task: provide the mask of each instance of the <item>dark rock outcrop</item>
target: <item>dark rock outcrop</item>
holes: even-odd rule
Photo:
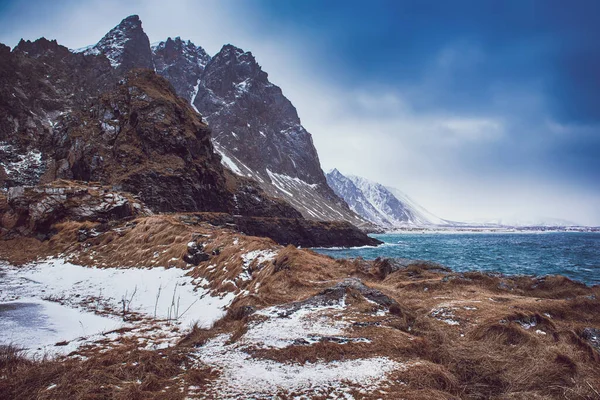
[[[189,264],[197,266],[202,262],[208,260],[210,256],[206,253],[204,251],[202,244],[195,242],[189,242],[188,245],[188,249],[187,254],[184,255],[183,260]]]
[[[298,218],[257,217],[245,216],[233,216],[228,214],[210,213],[195,213],[191,215],[187,215],[182,218],[189,223],[207,222],[214,225],[232,228],[248,235],[266,237],[270,238],[279,244],[286,245],[290,244],[303,247],[352,247],[369,245],[376,246],[383,242],[370,237],[362,231],[346,221],[316,221]]]
[[[382,243],[378,240],[370,237],[353,225],[345,221],[318,221],[303,219],[238,217],[234,219],[239,230],[249,235],[268,237],[283,245],[291,244],[304,247],[352,247],[369,245],[376,246]]]
[[[397,301],[383,293],[379,290],[368,287],[359,278],[347,278],[311,297],[305,300],[291,303],[281,306],[283,310],[279,317],[285,317],[290,315],[302,308],[309,307],[316,307],[329,306],[338,304],[350,293],[355,293],[359,294],[366,299],[388,309],[399,309],[399,305]]]
[[[56,223],[69,220],[80,221],[105,222],[152,214],[148,208],[128,194],[114,191],[107,187],[82,185],[74,182],[58,181],[48,185],[32,187],[14,187],[9,189],[6,197],[0,200],[0,225],[2,236],[8,238],[19,236],[32,236],[42,239],[47,239],[52,233],[52,226]]]
[[[400,258],[389,258],[377,257],[373,262],[373,266],[380,276],[381,280],[390,274],[402,270],[406,270],[411,268],[415,270],[426,270],[441,273],[448,273],[452,271],[448,268],[443,266],[435,262],[423,260],[419,260]]]
[[[581,334],[581,337],[589,343],[593,348],[599,352],[600,352],[600,329],[586,327],[588,328],[584,328]]]
[[[168,80],[174,87],[178,95],[184,98],[193,105],[198,88],[199,81],[206,65],[210,61],[210,57],[202,47],[194,45],[191,41],[184,42],[179,36],[174,39],[168,38],[167,40],[152,47],[153,59],[156,72]]]

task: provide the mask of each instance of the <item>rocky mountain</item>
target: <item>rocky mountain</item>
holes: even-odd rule
[[[178,95],[189,101],[192,105],[198,91],[198,87],[200,79],[206,65],[211,58],[202,47],[194,45],[191,41],[183,42],[179,36],[174,39],[168,38],[167,40],[152,46],[152,53],[155,69],[158,74],[166,78],[174,87]]]
[[[342,231],[352,232],[354,245],[373,241],[348,223],[323,227],[310,222],[288,222],[283,219],[304,219],[301,213],[284,200],[269,195],[252,179],[234,174],[224,167],[213,146],[211,131],[187,100],[178,96],[173,85],[148,68],[126,70],[121,66],[134,61],[127,58],[133,51],[110,55],[122,62],[117,66],[101,52],[73,52],[53,41],[42,38],[33,42],[22,41],[12,50],[1,44],[0,76],[0,185],[5,189],[26,185],[34,186],[60,180],[92,182],[132,194],[153,212],[218,212],[236,216],[272,218],[266,222],[250,220],[246,225],[259,224],[282,228],[278,238],[295,244],[289,227],[302,226],[306,233],[301,239],[307,243],[317,243],[327,236],[334,240],[322,245],[350,245],[340,240]],[[110,32],[140,32],[135,18],[130,17],[122,22],[123,27]],[[133,38],[122,43],[136,42]],[[101,43],[109,42],[106,36]],[[119,49],[128,49],[125,44]]]
[[[264,194],[253,181],[237,178],[223,168],[210,140],[211,132],[185,100],[178,97],[169,83],[149,70],[136,69],[122,76],[112,68],[107,58],[101,55],[74,53],[52,41],[40,39],[34,42],[22,42],[11,52],[6,52],[0,64],[2,93],[0,107],[3,118],[0,133],[0,182],[5,187],[43,183],[61,179],[102,182],[137,195],[155,211],[208,211],[233,212],[241,214],[298,217],[299,213],[291,207]],[[258,207],[256,198],[269,207]]]
[[[202,114],[214,132],[213,142],[217,151],[222,155],[224,163],[236,174],[250,177],[256,180],[266,192],[289,202],[307,218],[325,220],[346,220],[361,226],[364,221],[353,213],[347,206],[327,185],[311,135],[304,129],[293,105],[283,94],[280,88],[269,81],[267,73],[263,71],[252,54],[231,45],[226,45],[208,63],[200,81],[197,94],[193,104]]]
[[[154,69],[154,65],[153,58],[148,37],[143,30],[140,18],[136,14],[126,18],[118,25],[107,33],[96,45],[81,49],[87,55],[91,54],[96,55],[102,54],[106,56],[110,62],[111,66],[122,73],[130,70],[133,68],[141,68]]]
[[[330,189],[320,166],[319,159],[310,134],[302,126],[295,108],[276,85],[272,84],[252,54],[231,45],[226,45],[212,58],[199,46],[178,37],[174,39],[170,38],[151,47],[137,16],[132,16],[125,19],[97,44],[83,51],[87,54],[105,54],[117,71],[128,68],[152,68],[171,83],[179,95],[189,101],[211,127],[215,149],[221,154],[224,165],[237,175],[252,178],[270,195],[288,201],[307,218],[319,220],[345,220],[357,225],[365,225],[366,221],[348,208],[347,204]]]
[[[347,202],[351,209],[366,219],[386,229],[411,226],[447,225],[448,221],[438,218],[420,206],[403,193],[395,188],[390,188],[364,178],[349,175],[345,176],[335,169],[327,173],[327,182],[334,191]]]

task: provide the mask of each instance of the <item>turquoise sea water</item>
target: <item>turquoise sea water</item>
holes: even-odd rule
[[[347,258],[362,257],[366,259],[373,259],[377,257],[396,257],[429,260],[437,262],[458,271],[471,271],[475,270],[499,272],[510,275],[518,274],[539,275],[561,274],[589,285],[600,284],[600,233],[589,233],[567,232],[565,233],[440,233],[390,234],[371,235],[386,244],[376,247],[370,247],[335,249],[314,249],[319,252],[338,258]]]

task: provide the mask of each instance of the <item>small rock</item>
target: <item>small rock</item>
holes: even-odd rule
[[[209,255],[205,253],[203,245],[199,244],[195,242],[189,242],[188,245],[188,253],[182,258],[186,263],[191,264],[197,266],[201,262],[209,260]]]
[[[595,328],[591,328],[587,327],[589,328],[584,328],[581,334],[581,337],[587,341],[590,345],[600,352],[600,329]]]

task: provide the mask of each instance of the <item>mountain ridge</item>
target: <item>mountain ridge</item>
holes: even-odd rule
[[[268,194],[252,179],[234,174],[222,165],[221,157],[214,150],[211,131],[187,100],[178,96],[174,85],[148,68],[124,70],[130,53],[112,54],[121,64],[114,64],[103,54],[88,51],[74,52],[52,40],[42,38],[32,42],[23,40],[12,50],[7,46],[1,45],[0,74],[0,184],[4,190],[15,187],[35,187],[59,180],[91,182],[134,194],[150,209],[156,212],[218,212],[247,218],[236,227],[247,231],[266,233],[277,230],[277,239],[287,243],[333,246],[375,244],[379,243],[347,222],[339,224],[319,224],[314,221],[304,221],[302,214],[286,201]],[[131,18],[123,23],[135,31],[141,30],[141,25]],[[149,48],[146,38],[137,42]],[[302,236],[293,230],[298,227],[302,228]]]
[[[260,66],[251,52],[247,52],[231,44],[224,45],[218,53],[211,57],[201,47],[177,37],[156,43],[151,46],[143,30],[139,17],[134,15],[126,18],[95,45],[85,50],[86,54],[105,54],[117,72],[127,66],[151,68],[171,82],[178,94],[187,100],[192,106],[212,128],[214,147],[222,157],[223,165],[239,175],[253,179],[270,195],[287,201],[302,213],[305,218],[320,220],[346,220],[358,226],[369,227],[369,223],[352,211],[328,186],[310,133],[304,129],[293,105],[283,94],[282,90],[268,80],[268,75]],[[140,62],[136,64],[131,54],[141,54]],[[132,33],[133,38],[127,39],[127,33]],[[139,39],[143,33],[145,40]],[[148,60],[149,53],[153,65]]]

